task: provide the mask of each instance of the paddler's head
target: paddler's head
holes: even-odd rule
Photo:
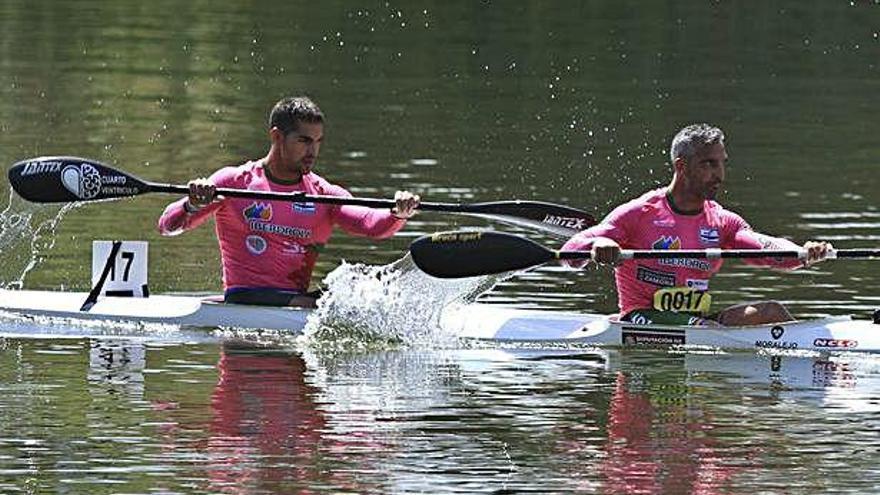
[[[302,175],[310,173],[318,157],[321,143],[323,139],[323,129],[324,115],[317,105],[306,96],[281,99],[272,109],[269,119],[269,135],[272,143],[268,159],[268,164],[274,177],[278,179],[298,181]]]
[[[719,128],[704,124],[694,124],[683,128],[673,139],[670,152],[674,172],[673,185],[675,192],[690,200],[713,200],[719,191],[725,177],[725,168],[728,158],[724,143],[724,133]]]

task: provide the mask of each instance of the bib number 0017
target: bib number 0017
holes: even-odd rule
[[[658,290],[654,294],[654,309],[665,311],[708,314],[711,304],[711,295],[707,292],[684,287],[676,287]]]

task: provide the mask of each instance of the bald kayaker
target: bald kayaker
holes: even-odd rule
[[[621,319],[641,324],[726,325],[745,325],[789,321],[793,319],[787,308],[775,301],[759,301],[732,306],[715,313],[711,312],[710,278],[721,269],[722,260],[682,259],[620,260],[620,249],[745,249],[788,250],[801,248],[789,240],[755,232],[741,216],[721,206],[715,199],[725,178],[725,167],[728,159],[722,129],[706,124],[695,124],[683,128],[673,139],[670,152],[674,173],[670,185],[649,192],[614,209],[601,223],[574,236],[562,247],[563,251],[591,251],[596,263],[614,265]],[[806,252],[805,260],[762,258],[746,260],[747,263],[783,269],[794,269],[823,260],[832,246],[826,242],[808,241],[801,247]]]
[[[401,229],[419,205],[419,196],[406,191],[396,191],[394,207],[389,210],[379,210],[358,206],[229,198],[214,198],[217,187],[290,193],[301,192],[311,195],[352,196],[347,190],[326,180],[313,172],[324,135],[324,115],[317,105],[307,97],[284,98],[274,106],[269,117],[269,137],[272,145],[265,157],[239,165],[222,168],[207,178],[189,181],[189,195],[169,205],[159,219],[158,228],[161,235],[175,235],[195,228],[214,216],[222,260],[224,300],[230,303],[270,305],[313,305],[315,297],[308,293],[312,272],[319,253],[330,237],[333,227],[337,226],[351,234],[380,239],[389,237]]]

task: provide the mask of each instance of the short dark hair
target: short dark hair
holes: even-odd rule
[[[674,138],[670,148],[670,158],[674,162],[676,158],[682,158],[688,160],[701,148],[708,145],[720,144],[724,144],[725,137],[723,132],[720,128],[704,123],[688,125],[680,130]]]
[[[318,106],[310,99],[304,96],[285,98],[276,103],[270,113],[269,124],[269,129],[276,127],[286,135],[298,128],[299,123],[323,123],[324,119],[324,115]]]

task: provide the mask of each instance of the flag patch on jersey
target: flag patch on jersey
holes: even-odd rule
[[[294,202],[292,205],[294,211],[301,213],[308,214],[314,214],[316,211],[316,207],[315,203],[311,202]]]
[[[652,244],[652,249],[659,250],[676,250],[681,249],[681,242],[679,237],[666,236],[662,236]]]
[[[705,228],[701,227],[699,230],[699,238],[701,243],[706,244],[718,244],[720,239],[720,235],[717,228],[711,227]]]

